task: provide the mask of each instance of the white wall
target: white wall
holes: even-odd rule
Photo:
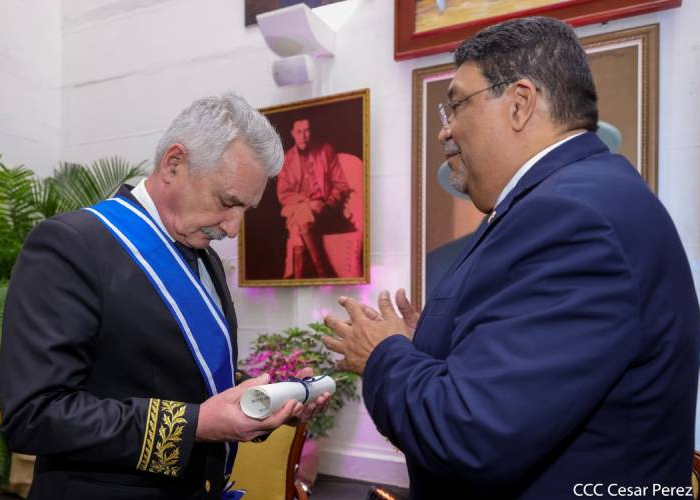
[[[330,287],[287,289],[237,289],[235,282],[237,249],[233,241],[219,247],[231,271],[231,282],[240,322],[240,343],[244,355],[251,339],[258,333],[319,320],[326,312],[341,312],[335,301],[342,292],[374,303],[381,288],[410,287],[411,70],[452,60],[447,54],[400,62],[393,61],[393,2],[389,0],[360,0],[360,7],[338,33],[336,55],[324,70],[325,78],[307,86],[277,88],[271,78],[272,53],[267,49],[257,27],[244,28],[242,0],[210,0],[206,3],[183,0],[62,0],[62,89],[60,102],[51,102],[51,110],[61,109],[61,160],[88,161],[101,156],[119,154],[134,162],[150,158],[160,133],[180,110],[196,98],[233,89],[260,107],[368,87],[371,91],[371,285],[355,287]],[[700,131],[700,32],[696,25],[700,15],[698,1],[686,0],[682,8],[578,29],[582,36],[659,22],[661,26],[660,85],[659,193],[679,228],[698,283],[700,278]],[[56,15],[50,0],[0,0],[0,28],[6,27],[5,11],[11,10],[15,20],[11,39],[0,29],[0,78],[7,74],[4,54],[22,52],[22,36],[42,34],[43,57],[16,55],[14,65],[22,83],[9,87],[0,79],[0,140],[6,141],[8,119],[14,134],[28,136],[26,143],[16,140],[11,149],[0,146],[8,161],[32,163],[35,158],[56,158],[55,117],[48,127],[39,124],[47,120],[26,104],[12,107],[7,103],[25,95],[25,81],[39,81],[48,101],[51,85],[55,85],[55,71],[46,70],[61,59],[61,52],[45,38],[51,29],[35,30],[35,14],[46,5],[46,25]],[[321,463],[321,472],[404,485],[408,482],[399,453],[377,433],[363,406],[357,403],[342,414]]]
[[[59,159],[59,146],[61,63],[60,2],[53,0],[0,0],[0,155],[4,164],[11,167],[23,164],[41,174],[49,174]]]

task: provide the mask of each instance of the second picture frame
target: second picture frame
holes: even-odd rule
[[[259,286],[292,286],[361,284],[369,282],[369,89],[356,91],[266,108],[260,110],[277,129],[281,137],[285,154],[283,167],[279,175],[269,181],[259,206],[246,212],[239,240],[239,285],[244,287]]]

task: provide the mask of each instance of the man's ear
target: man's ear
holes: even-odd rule
[[[170,146],[161,157],[160,166],[161,176],[166,183],[172,182],[176,176],[186,168],[186,149],[182,144],[176,143]]]
[[[509,91],[512,95],[512,102],[509,111],[509,116],[512,126],[515,131],[520,132],[532,117],[535,111],[538,98],[539,98],[537,86],[531,81],[527,79],[522,79],[513,83]]]

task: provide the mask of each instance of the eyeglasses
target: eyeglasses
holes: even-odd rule
[[[504,85],[508,85],[514,82],[512,80],[508,80],[506,81],[502,81],[477,91],[463,98],[456,101],[447,101],[443,104],[441,102],[438,106],[441,115],[445,115],[445,108],[447,108],[450,112],[449,116],[451,117],[456,114],[457,109],[463,104],[473,97],[478,94],[495,88]]]

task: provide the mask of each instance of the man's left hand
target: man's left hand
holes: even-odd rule
[[[347,297],[340,297],[339,302],[347,311],[349,315],[349,321],[344,321],[329,315],[324,320],[326,326],[333,330],[335,337],[323,336],[323,343],[327,348],[346,357],[337,364],[338,369],[350,371],[362,375],[368,358],[377,345],[387,337],[398,334],[411,338],[411,334],[403,318],[396,313],[388,291],[384,290],[380,293],[378,301],[380,316],[370,317],[367,313],[367,308],[354,299]]]
[[[318,414],[324,412],[330,404],[331,395],[327,391],[313,400],[304,405],[300,415],[289,419],[285,423],[288,425],[299,425],[307,422]],[[295,377],[301,379],[314,376],[312,368],[308,367],[298,371],[295,375]]]

